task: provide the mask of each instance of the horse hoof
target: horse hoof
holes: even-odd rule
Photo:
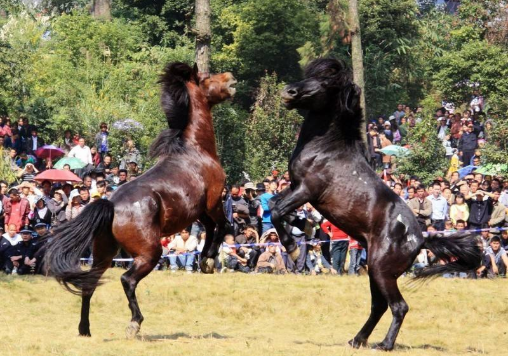
[[[90,332],[86,332],[82,333],[80,331],[79,336],[82,337],[91,337],[91,333]]]
[[[391,348],[382,343],[379,344],[376,344],[373,348],[373,349],[383,351],[390,351],[394,348],[392,346]]]
[[[298,246],[294,251],[290,253],[290,258],[293,260],[291,261],[296,261],[298,258],[300,254],[300,250]]]
[[[367,346],[367,340],[357,340],[356,338],[351,340],[347,343],[352,347],[358,349],[358,348]]]
[[[209,258],[205,258],[201,261],[200,268],[201,266],[201,271],[206,274],[213,274],[215,265],[214,259]]]
[[[138,333],[140,329],[140,324],[137,322],[133,321],[132,320],[126,329],[126,337],[127,339],[131,339],[135,338]]]

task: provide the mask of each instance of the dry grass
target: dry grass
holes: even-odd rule
[[[124,340],[124,330],[131,316],[119,280],[122,270],[116,269],[107,273],[108,283],[98,289],[92,301],[91,324],[92,338],[77,337],[77,325],[79,320],[80,298],[64,291],[54,280],[38,277],[0,276],[0,287],[2,338],[1,355],[168,355],[372,355],[373,351],[369,349],[354,350],[346,345],[366,320],[371,305],[367,277],[281,276],[230,274],[216,275],[171,275],[166,272],[154,272],[141,282],[137,292],[144,317],[140,340]],[[417,290],[402,289],[411,309],[402,328],[394,355],[470,355],[475,354],[508,355],[508,280],[482,281],[438,279]],[[387,313],[372,335],[370,342],[378,342],[383,339],[392,316]]]

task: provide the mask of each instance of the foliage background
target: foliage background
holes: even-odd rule
[[[129,117],[143,124],[144,129],[130,133],[144,154],[156,134],[164,127],[164,118],[159,106],[158,76],[166,63],[177,60],[192,63],[194,58],[194,0],[113,1],[112,22],[98,20],[89,15],[90,1],[43,0],[35,9],[20,1],[0,0],[0,113],[15,119],[23,115],[39,126],[46,140],[58,142],[64,129],[72,129],[92,139],[100,122],[112,123]],[[212,0],[212,68],[214,72],[233,71],[239,81],[235,101],[216,108],[214,117],[219,150],[230,183],[242,181],[246,174],[257,180],[274,167],[283,170],[297,136],[296,124],[301,118],[295,113],[286,113],[277,98],[283,82],[291,82],[301,77],[301,67],[314,58],[326,55],[350,61],[347,0]],[[508,85],[505,79],[508,73],[508,8],[499,0],[463,0],[456,14],[437,7],[434,0],[362,0],[359,5],[365,58],[367,114],[373,119],[382,114],[390,115],[400,101],[413,107],[423,103],[431,113],[440,105],[440,99],[454,100],[457,107],[465,107],[476,84],[488,101],[488,117],[494,118],[496,130],[486,148],[483,158],[486,163],[507,163],[504,144],[508,138],[508,126],[505,119],[508,108]],[[126,133],[112,131],[113,151],[118,154]],[[417,166],[415,174],[425,176],[447,167],[424,166]],[[424,152],[438,148],[415,139],[413,143]]]

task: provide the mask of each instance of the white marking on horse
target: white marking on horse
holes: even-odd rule
[[[401,214],[398,214],[397,218],[396,220],[403,224],[405,228],[405,233],[409,232],[408,231],[408,227],[404,222],[402,217]]]

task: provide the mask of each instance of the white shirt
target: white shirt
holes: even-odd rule
[[[92,164],[92,160],[91,151],[89,147],[85,145],[83,148],[78,145],[71,149],[71,150],[68,155],[68,157],[74,157],[80,159],[83,163],[88,164]]]
[[[177,235],[174,239],[174,240],[169,243],[168,248],[169,249],[176,249],[176,248],[191,252],[196,250],[198,243],[197,239],[195,236],[191,235],[189,237],[185,242],[180,235]]]
[[[37,136],[32,136],[33,145],[32,150],[35,151],[37,150]]]

